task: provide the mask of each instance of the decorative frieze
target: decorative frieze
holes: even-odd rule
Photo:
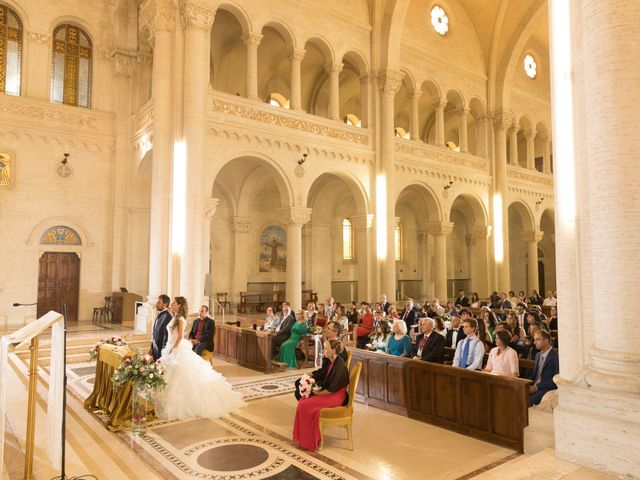
[[[401,141],[399,140],[395,142],[395,152],[408,154],[414,156],[445,163],[451,165],[455,165],[478,170],[485,172],[489,172],[489,163],[479,157],[474,157],[470,155],[458,154],[450,153],[443,149],[439,148],[431,148],[411,142]]]
[[[51,44],[51,34],[45,33],[41,33],[33,31],[28,31],[29,38],[34,42],[38,44],[47,45]]]
[[[26,104],[19,101],[9,101],[0,99],[0,115],[6,115],[14,119],[17,117],[23,117],[28,120],[37,119],[59,125],[66,125],[76,127],[85,127],[91,129],[97,129],[98,125],[98,119],[94,116],[87,114],[73,113],[61,110],[53,106],[51,108],[30,104]]]
[[[507,174],[509,178],[515,179],[531,183],[534,183],[551,187],[553,187],[553,178],[550,174],[545,174],[530,170],[526,170],[520,167],[508,166]]]

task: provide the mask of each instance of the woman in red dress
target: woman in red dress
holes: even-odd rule
[[[364,349],[369,340],[369,336],[371,333],[373,328],[374,318],[373,314],[369,305],[364,307],[364,312],[361,324],[357,326],[356,331],[356,347]]]
[[[301,398],[298,402],[294,424],[293,435],[293,442],[299,444],[301,448],[312,451],[316,451],[320,440],[319,417],[320,409],[341,406],[346,402],[347,388],[349,381],[349,373],[344,361],[339,355],[345,348],[339,340],[324,340],[324,355],[331,363],[324,378],[316,380],[316,385],[321,388],[307,398]]]

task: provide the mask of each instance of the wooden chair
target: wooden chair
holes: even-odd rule
[[[111,296],[107,297],[104,297],[105,302],[104,306],[100,307],[94,307],[93,312],[93,320],[92,318],[93,323],[104,323],[112,321],[112,314],[113,312],[110,305],[111,303]]]
[[[228,299],[228,292],[216,292],[217,306],[217,313],[221,313],[220,306],[221,304],[223,308],[224,308],[227,313],[230,313],[231,306],[231,302]]]
[[[362,367],[362,362],[357,361],[350,373],[348,392],[349,397],[347,406],[343,406],[321,409],[319,418],[320,440],[319,451],[323,448],[324,437],[323,432],[323,427],[328,425],[339,426],[343,426],[346,428],[349,444],[349,448],[353,451],[352,425],[353,411],[353,405]],[[348,361],[350,362],[351,351],[349,355]]]
[[[347,351],[347,355],[346,366],[349,371],[350,368],[351,360],[352,356],[352,352],[351,351]]]

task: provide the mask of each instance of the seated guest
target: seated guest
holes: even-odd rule
[[[558,317],[557,306],[552,306],[549,320],[548,325],[550,330],[558,330]]]
[[[485,346],[485,350],[488,352],[493,346],[493,339],[488,329],[484,319],[485,315],[482,317],[477,319],[477,324],[478,326],[476,330],[476,334],[479,339],[482,340]]]
[[[461,325],[461,321],[459,317],[455,316],[451,318],[451,324],[446,336],[446,341],[445,346],[447,347],[456,348],[458,342],[464,339],[466,336]]]
[[[544,299],[543,304],[545,306],[556,306],[557,304],[557,300],[554,295],[552,291],[548,291],[547,293],[547,297]]]
[[[435,324],[434,319],[428,317],[420,318],[420,328],[421,332],[416,339],[416,345],[413,349],[413,359],[427,361],[440,364],[444,363],[444,354],[445,338],[434,330]]]
[[[209,309],[207,305],[202,305],[199,310],[199,316],[193,323],[191,331],[189,335],[189,339],[193,345],[193,349],[198,355],[202,355],[202,350],[207,350],[213,353],[214,346],[213,344],[215,332],[215,323],[213,319],[208,316]]]
[[[511,340],[511,335],[507,330],[500,328],[496,333],[496,346],[490,351],[487,363],[484,370],[495,374],[514,377],[519,377],[519,372],[518,357],[516,351],[510,348],[509,344]]]
[[[522,329],[526,327],[526,311],[527,307],[526,303],[522,302],[518,302],[516,305],[516,313],[518,320],[519,325]]]
[[[498,308],[500,303],[500,296],[497,291],[494,291],[490,296],[489,307],[493,309],[494,308]]]
[[[468,296],[467,298],[463,289],[458,290],[458,296],[455,301],[455,304],[464,307],[469,307],[469,301]]]
[[[373,329],[374,321],[374,317],[370,307],[366,306],[364,312],[361,324],[357,326],[356,331],[356,347],[359,348],[364,349],[369,340],[369,336]],[[382,310],[379,308],[378,312]]]
[[[408,298],[405,302],[405,309],[401,315],[401,319],[405,322],[406,326],[406,331],[410,331],[411,327],[417,324],[418,316],[418,310],[414,307],[414,303],[412,298]]]
[[[316,326],[324,327],[327,321],[327,315],[326,317],[325,307],[323,303],[319,303],[317,307],[316,320]]]
[[[407,334],[407,327],[405,322],[401,321],[395,321],[392,327],[393,335],[389,338],[387,348],[388,353],[395,356],[412,357],[412,353],[413,346],[410,338]]]
[[[549,325],[543,321],[541,314],[535,310],[530,310],[532,311],[527,312],[526,319],[527,320],[525,329],[528,329],[530,325],[535,324],[540,324],[541,327],[549,333]]]
[[[293,442],[299,444],[301,448],[312,451],[316,451],[320,440],[319,417],[321,409],[342,406],[347,399],[347,387],[349,383],[349,373],[345,363],[340,354],[345,348],[339,340],[325,340],[324,345],[324,357],[328,359],[330,363],[325,378],[320,381],[316,380],[316,385],[320,388],[312,393],[308,398],[301,398],[298,403],[294,422],[293,435]]]
[[[296,318],[291,311],[291,308],[288,302],[283,303],[282,319],[275,331],[276,333],[272,342],[272,356],[275,356],[282,344],[287,340],[288,340],[291,334],[291,329],[296,322]]]
[[[307,310],[304,312],[304,316],[305,316],[307,320],[308,328],[311,332],[315,328],[315,324],[317,315],[315,304],[314,302],[309,302],[307,306]]]
[[[483,335],[478,336],[490,345],[492,345],[494,340],[494,336],[495,326],[498,322],[497,318],[494,312],[487,307],[483,307],[482,314],[480,318],[483,322],[478,322],[481,329],[484,329]]]
[[[478,324],[476,320],[472,318],[463,321],[463,330],[466,336],[464,340],[458,343],[452,365],[456,367],[474,370],[478,370],[482,368],[482,364],[485,351],[484,343],[476,336],[476,331]]]
[[[532,292],[531,297],[530,295],[529,300],[527,303],[535,305],[542,305],[543,301],[542,297],[538,294],[537,290],[533,289]]]
[[[512,308],[512,304],[510,302],[507,297],[507,295],[504,291],[500,293],[500,298],[498,304],[497,309],[505,310],[509,310]]]
[[[375,331],[380,322],[384,320],[385,320],[390,329],[391,320],[393,319],[387,320],[384,319],[384,311],[382,310],[375,310],[373,313],[373,330]]]
[[[509,301],[512,306],[517,304],[519,301],[517,297],[516,296],[514,291],[509,291],[507,297]]]
[[[278,360],[287,364],[288,368],[297,368],[297,361],[295,351],[303,336],[307,334],[308,330],[308,324],[305,318],[305,313],[300,309],[296,314],[296,322],[291,328],[289,337],[280,347],[279,357]]]
[[[559,359],[557,351],[550,346],[551,338],[548,332],[541,330],[535,332],[534,342],[538,352],[535,358],[535,366],[530,377],[534,384],[530,386],[529,406],[537,405],[541,401],[544,394],[551,390],[558,389],[553,379],[555,375],[559,373]]]
[[[273,307],[268,307],[266,312],[266,316],[265,321],[263,326],[263,330],[267,331],[271,331],[275,332],[279,325],[281,321],[280,317],[275,314]]]
[[[392,321],[396,319],[399,319],[400,317],[398,313],[397,308],[395,305],[390,305],[388,311],[388,315],[387,313],[388,318]]]
[[[375,332],[370,342],[365,346],[370,350],[387,353],[387,347],[388,341],[390,337],[390,330],[388,322],[385,320],[380,320],[375,327]],[[382,314],[375,312],[378,314],[375,316]]]
[[[335,303],[334,298],[330,296],[330,297],[327,298],[326,303],[326,308],[325,306],[326,314],[327,318],[330,319],[332,318],[335,312]]]
[[[446,327],[441,317],[436,317],[434,318],[433,319],[435,324],[434,331],[439,334],[445,338],[447,333]]]
[[[525,303],[527,302],[527,298],[525,292],[521,290],[521,291],[518,292],[517,299],[518,300],[516,303],[520,302]]]
[[[345,310],[343,305],[340,304],[336,304],[335,311],[333,318],[333,320],[341,324],[346,333],[349,327],[349,323],[348,319],[345,314]]]
[[[329,320],[324,329],[324,341],[328,340],[330,341],[339,340],[343,333],[342,326],[335,322]],[[328,369],[330,365],[330,361],[325,357],[323,357],[321,368],[314,371],[309,375],[315,380],[316,383],[323,381],[327,374]],[[295,380],[295,389],[294,394],[299,401],[301,397],[299,391],[300,383],[300,379]],[[346,363],[348,357],[346,348],[339,354]]]
[[[391,305],[388,300],[386,294],[382,294],[380,297],[380,303],[385,314],[389,314],[388,313],[389,308]]]
[[[477,292],[473,292],[471,298],[471,302],[470,307],[473,308],[480,308],[481,304],[478,293]]]
[[[358,322],[358,315],[357,306],[355,301],[351,301],[348,307],[348,309],[346,315],[349,323],[353,324],[357,324]]]
[[[440,316],[445,313],[445,309],[440,305],[440,302],[438,298],[433,298],[430,303],[429,308],[429,312],[428,310],[427,315],[430,317]]]

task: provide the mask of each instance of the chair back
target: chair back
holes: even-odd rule
[[[352,352],[351,351],[347,351],[347,358],[345,363],[348,371],[350,368],[351,360],[352,356]]]
[[[348,405],[348,409],[353,412],[353,405],[359,380],[362,367],[362,361],[357,361],[354,366],[350,373],[348,392],[349,396]]]
[[[104,297],[105,303],[104,307],[105,309],[109,309],[110,308],[111,298],[110,296],[106,296],[108,297]]]

